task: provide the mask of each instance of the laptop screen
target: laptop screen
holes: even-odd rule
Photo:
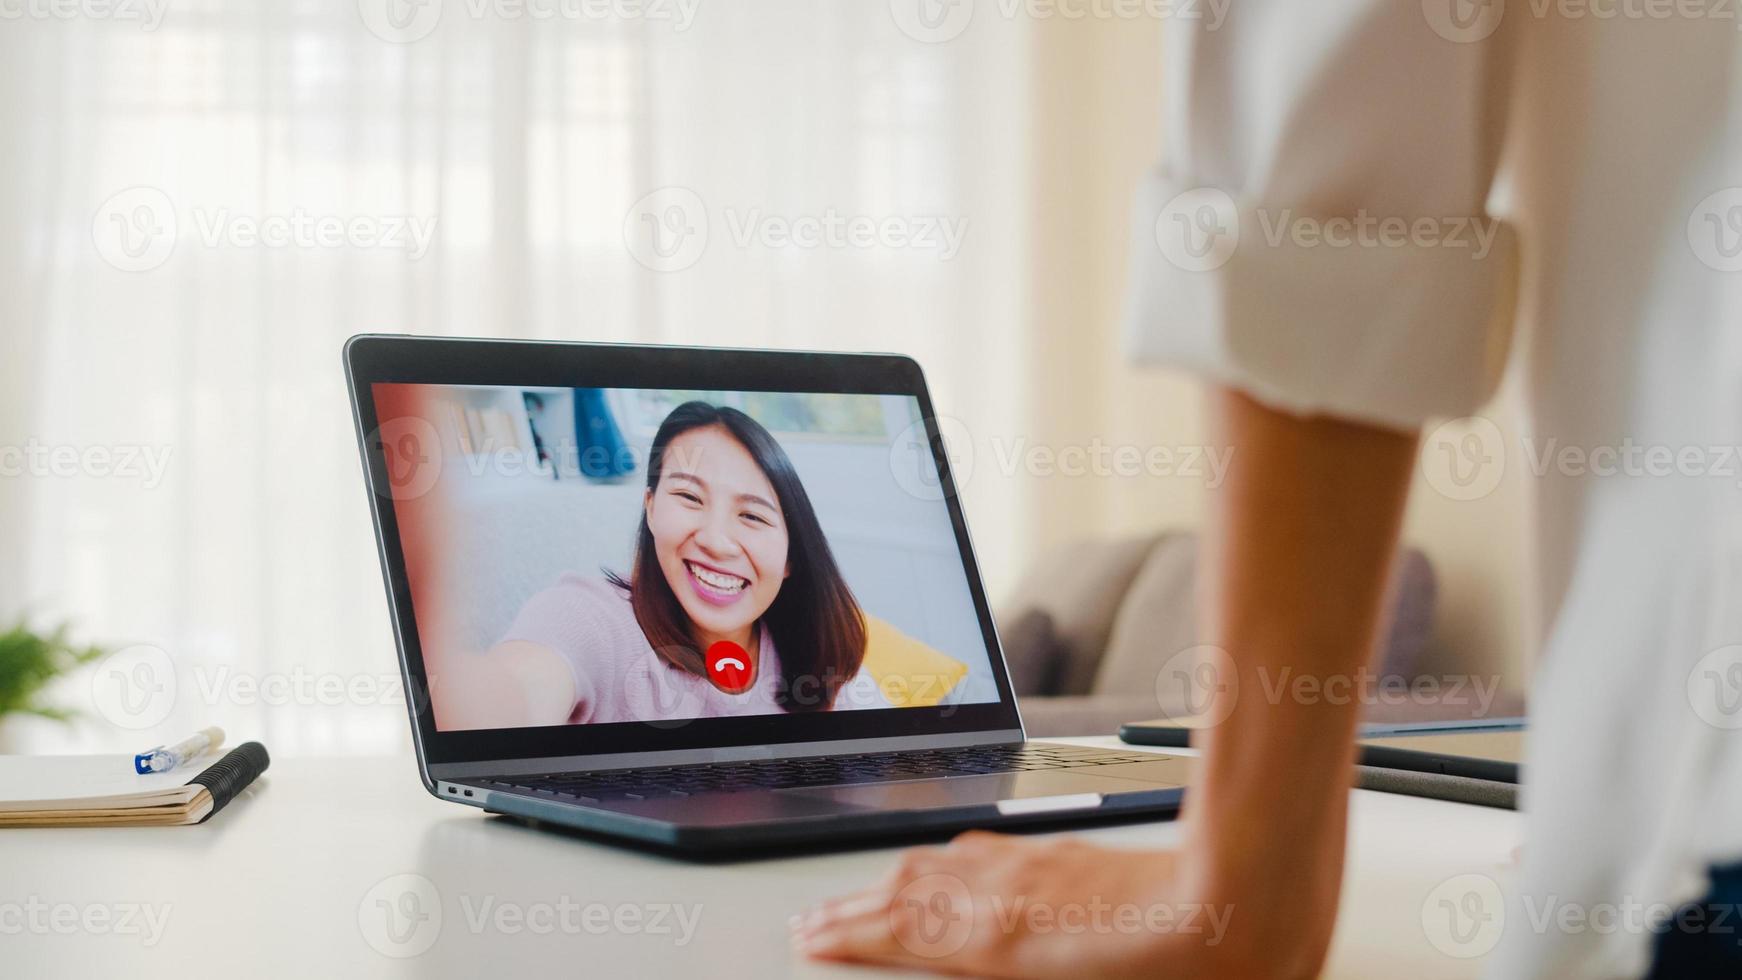
[[[441,731],[629,723],[676,725],[694,720],[953,707],[999,701],[988,643],[916,397],[896,394],[378,383],[370,385],[436,730]]]

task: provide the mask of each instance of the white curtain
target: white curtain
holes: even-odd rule
[[[783,0],[632,5],[483,3],[479,0],[141,1],[137,7],[90,4],[70,18],[30,14],[0,25],[0,360],[0,464],[0,612],[75,619],[81,637],[160,648],[175,666],[170,707],[116,726],[101,708],[103,677],[71,678],[55,696],[88,715],[77,729],[10,721],[14,750],[123,749],[214,722],[285,753],[389,752],[407,743],[389,628],[340,369],[340,344],[354,332],[383,332],[903,351],[927,365],[942,411],[975,426],[1018,428],[1027,411],[1030,248],[1030,24],[986,15],[943,44],[902,31],[889,3]],[[968,502],[993,586],[1009,581],[1033,542],[995,529],[1021,512],[1021,491],[988,475],[969,485]]]

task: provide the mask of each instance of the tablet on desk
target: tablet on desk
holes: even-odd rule
[[[1397,724],[1363,724],[1358,731],[1359,765],[1440,774],[1508,783],[1519,783],[1525,721],[1523,717]],[[1187,746],[1192,729],[1204,727],[1197,716],[1128,723],[1119,730],[1120,739],[1131,744],[1177,747]]]
[[[1478,727],[1467,730],[1436,729],[1431,731],[1399,732],[1370,737],[1366,733],[1358,740],[1360,765],[1441,774],[1508,783],[1520,783],[1524,730],[1522,719],[1516,719],[1517,725],[1509,728]]]

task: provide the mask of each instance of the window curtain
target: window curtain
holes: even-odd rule
[[[407,745],[405,713],[340,365],[343,339],[360,332],[904,351],[926,365],[940,408],[974,432],[1042,433],[1064,393],[1044,391],[1028,338],[1044,328],[1054,342],[1099,325],[1034,321],[1035,278],[1083,264],[1076,242],[1036,243],[1035,162],[1070,184],[1059,146],[1034,116],[1038,98],[1032,24],[981,12],[969,29],[942,41],[898,17],[900,4],[777,0],[724,4],[647,4],[638,16],[582,15],[596,5],[495,5],[463,0],[176,2],[115,7],[96,5],[72,17],[23,16],[0,29],[0,174],[0,447],[12,448],[0,487],[0,612],[75,621],[78,635],[120,648],[141,643],[174,664],[171,704],[135,725],[105,724],[103,677],[68,677],[53,699],[87,712],[76,728],[12,720],[12,750],[125,749],[215,722],[286,753],[392,752]],[[1008,584],[1044,535],[1016,530],[1026,512],[1019,479],[983,459],[965,493],[989,579]],[[1122,247],[1126,184],[1113,181],[1112,239]],[[1047,309],[1068,308],[1057,285],[1045,289]],[[870,242],[845,234],[851,221],[874,229]]]

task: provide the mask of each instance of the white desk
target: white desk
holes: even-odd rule
[[[789,954],[786,920],[817,900],[870,881],[890,865],[891,849],[724,864],[697,864],[548,832],[434,800],[419,787],[411,759],[279,760],[257,786],[205,826],[155,829],[49,829],[0,831],[0,968],[9,977],[365,977],[746,977],[847,975],[846,969],[810,964]],[[1510,812],[1356,790],[1353,803],[1349,877],[1328,977],[1445,978],[1476,975],[1481,960],[1452,958],[1436,950],[1423,933],[1421,906],[1439,882],[1471,871],[1499,877],[1519,836],[1519,816]],[[1176,826],[1161,821],[1084,831],[1103,844],[1138,847],[1175,844]],[[427,918],[402,918],[394,936],[378,899]],[[607,913],[650,917],[618,931],[596,917]],[[679,906],[693,914],[691,939],[680,945]],[[405,884],[436,890],[406,899]],[[152,946],[147,911],[162,928]],[[666,933],[656,934],[651,917],[663,914]],[[1068,740],[1113,745],[1113,739]]]

